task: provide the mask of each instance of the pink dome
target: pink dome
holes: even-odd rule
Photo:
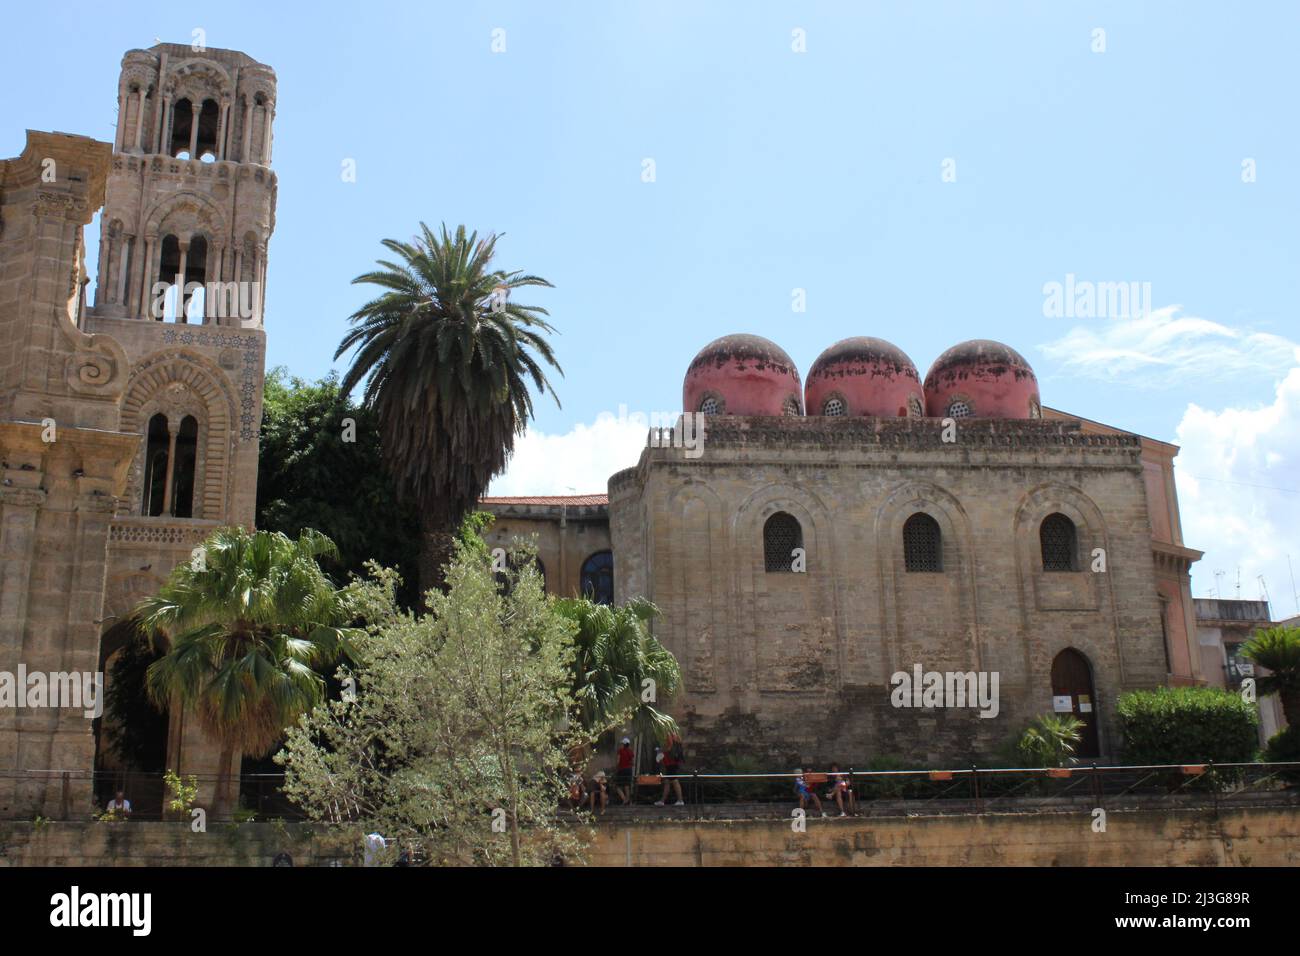
[[[717,339],[701,350],[689,366],[683,385],[683,411],[733,415],[802,415],[802,390],[800,376],[792,360],[779,346],[762,337],[737,333]]]
[[[924,413],[924,394],[915,365],[900,349],[885,340],[869,337],[851,337],[832,345],[817,358],[809,373],[805,393],[807,414],[892,417],[921,417]]]
[[[927,413],[931,417],[968,417],[1025,419],[1041,417],[1041,405],[1035,373],[1024,358],[1008,346],[988,340],[971,340],[948,349],[935,362],[927,374],[924,385]]]

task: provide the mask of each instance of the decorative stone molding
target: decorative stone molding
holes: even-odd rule
[[[167,521],[158,517],[133,521],[116,521],[110,527],[109,542],[113,545],[161,545],[194,547],[201,543],[220,523],[211,521],[196,522],[182,521]]]
[[[239,440],[244,443],[257,437],[260,427],[260,421],[255,414],[257,396],[260,392],[261,378],[258,357],[261,341],[259,333],[240,334],[233,331],[210,331],[195,327],[172,327],[165,330],[162,337],[165,345],[197,345],[209,347],[236,349],[242,353],[242,367],[239,373],[240,410],[239,417],[240,425]]]
[[[953,446],[942,439],[943,430],[938,419],[848,417],[710,416],[707,428],[707,447],[749,447],[874,446],[927,449]],[[1111,448],[1141,452],[1141,437],[1129,434],[1087,434],[1074,422],[1049,420],[977,419],[960,419],[958,446],[964,448]]]

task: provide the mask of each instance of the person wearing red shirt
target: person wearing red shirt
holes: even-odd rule
[[[615,791],[624,805],[631,803],[631,794],[633,783],[633,774],[634,752],[631,746],[630,738],[624,736],[617,754],[617,767],[615,777]]]

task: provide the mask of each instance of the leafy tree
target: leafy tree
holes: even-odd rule
[[[295,540],[279,533],[228,528],[212,532],[192,561],[177,565],[157,595],[143,600],[135,611],[144,630],[160,635],[166,644],[164,655],[147,668],[147,694],[160,709],[174,701],[193,711],[203,728],[222,742],[215,811],[223,814],[230,804],[231,763],[236,753],[260,754],[272,749],[290,725],[322,700],[324,680],[314,668],[332,664],[348,652],[355,630],[346,626],[357,612],[348,595],[336,589],[320,569],[316,558],[337,553],[331,540],[317,532],[305,531]]]
[[[283,367],[273,369],[266,378],[259,454],[257,527],[296,538],[306,528],[315,528],[330,538],[338,548],[338,560],[326,559],[326,568],[342,582],[351,574],[362,575],[367,559],[398,569],[405,583],[397,592],[404,606],[413,606],[418,600],[417,571],[420,541],[414,508],[398,502],[395,487],[382,458],[378,423],[374,411],[351,401],[334,374],[312,383],[289,377]]]
[[[1300,628],[1277,626],[1259,631],[1241,650],[1242,654],[1255,663],[1271,672],[1267,675],[1257,678],[1257,690],[1264,694],[1277,693],[1279,697],[1288,725],[1300,728]]]
[[[422,540],[419,575],[422,590],[442,584],[441,569],[450,556],[456,525],[476,504],[492,478],[500,473],[533,411],[529,385],[555,396],[543,366],[559,369],[545,334],[553,332],[543,308],[510,302],[509,293],[525,286],[552,286],[544,278],[492,267],[497,235],[480,239],[460,225],[452,236],[444,226],[438,236],[421,223],[421,235],[409,242],[386,239],[383,244],[399,261],[378,261],[380,269],[357,276],[352,282],[373,285],[385,290],[349,316],[353,327],[342,339],[334,358],[357,348],[340,388],[346,394],[364,380],[364,404],[378,416],[384,457],[403,500],[418,505]]]
[[[579,852],[575,837],[559,825],[555,809],[564,792],[570,751],[590,737],[564,720],[571,706],[572,624],[554,613],[543,591],[540,575],[530,566],[510,573],[509,587],[499,587],[488,554],[471,543],[459,543],[447,572],[447,592],[434,591],[429,614],[417,616],[395,607],[391,573],[381,569],[358,590],[369,628],[357,642],[356,695],[318,707],[292,730],[277,760],[286,768],[285,793],[313,818],[354,827],[358,835],[376,831],[440,865],[536,864]]]

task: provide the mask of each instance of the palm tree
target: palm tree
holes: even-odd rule
[[[1080,742],[1084,723],[1072,715],[1061,715],[1048,713],[1036,717],[1025,730],[1016,745],[1017,754],[1027,767],[1063,767],[1068,765],[1074,756],[1076,745]]]
[[[510,302],[510,291],[527,286],[552,287],[544,278],[492,268],[497,235],[479,239],[460,225],[451,236],[444,225],[439,236],[422,223],[420,236],[409,242],[382,240],[399,261],[378,261],[382,269],[357,276],[352,282],[374,285],[386,290],[349,316],[354,327],[343,337],[334,358],[358,348],[339,388],[344,395],[366,379],[363,401],[378,414],[384,458],[401,496],[419,507],[422,536],[420,572],[422,590],[441,585],[443,565],[450,559],[454,533],[462,516],[476,505],[491,479],[501,472],[534,410],[528,384],[557,398],[538,359],[562,373],[544,334],[555,331],[544,319],[546,309]]]
[[[1258,631],[1253,638],[1242,647],[1241,654],[1271,672],[1257,679],[1257,689],[1261,694],[1278,693],[1288,725],[1292,727],[1300,727],[1300,628],[1294,627],[1277,626]]]
[[[230,803],[230,769],[236,755],[263,756],[280,740],[285,729],[324,698],[324,680],[317,670],[352,652],[352,640],[359,631],[346,626],[352,615],[348,600],[320,569],[316,559],[322,555],[337,556],[334,544],[321,533],[305,529],[295,541],[280,533],[227,528],[213,532],[191,560],[177,566],[157,595],[140,602],[135,613],[142,628],[165,639],[165,654],[147,669],[146,686],[150,698],[160,710],[173,702],[194,713],[205,730],[222,743],[214,812],[224,813]]]
[[[682,675],[677,659],[649,632],[648,624],[659,612],[651,602],[638,598],[616,608],[581,598],[555,601],[556,612],[576,623],[572,692],[580,724],[597,736],[626,719],[630,722],[638,754],[642,740],[664,741],[670,732],[678,732],[676,721],[659,707],[681,689]],[[646,694],[651,686],[654,695]]]

